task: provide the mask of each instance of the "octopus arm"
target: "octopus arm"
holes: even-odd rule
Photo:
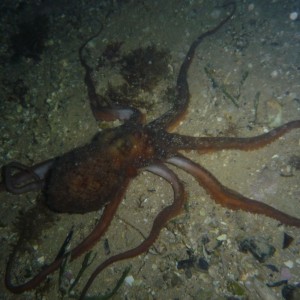
[[[7,165],[3,167],[4,179],[2,184],[4,189],[11,193],[16,194],[20,194],[32,191],[40,190],[44,185],[44,180],[54,163],[55,159],[51,159],[44,162],[35,165],[31,167],[29,167],[17,162],[12,162]]]
[[[248,212],[265,215],[272,218],[277,220],[282,223],[291,226],[300,227],[300,219],[289,215],[278,210],[268,205],[252,199],[246,197],[228,188],[223,185],[207,170],[198,164],[185,157],[181,156],[174,156],[166,161],[184,170],[193,176],[206,191],[215,201],[223,206],[233,210],[238,210],[240,209]]]
[[[141,121],[145,118],[140,112],[140,111],[132,107],[113,107],[106,105],[104,107],[105,103],[104,97],[97,94],[95,86],[92,77],[93,70],[88,64],[84,58],[83,53],[84,48],[86,47],[88,43],[100,35],[103,29],[103,25],[102,24],[100,30],[81,45],[79,49],[79,56],[80,62],[85,71],[85,75],[84,79],[86,86],[91,109],[96,120],[108,121],[120,120],[125,121],[129,120],[136,121]]]
[[[93,282],[100,272],[110,265],[118,261],[119,261],[137,256],[147,251],[153,244],[157,238],[161,230],[169,220],[175,217],[181,213],[186,199],[183,185],[178,178],[176,174],[163,164],[157,164],[151,165],[144,169],[155,174],[163,178],[170,183],[173,189],[174,196],[174,200],[172,204],[166,207],[158,214],[154,220],[151,231],[148,236],[141,244],[136,247],[124,252],[118,254],[113,256],[106,260],[97,267],[91,275],[82,292],[80,299],[84,299],[85,294]]]
[[[6,270],[5,278],[5,282],[6,286],[11,292],[15,293],[19,293],[36,288],[41,282],[45,280],[48,275],[52,273],[59,268],[66,256],[70,256],[71,260],[75,259],[92,248],[100,239],[105,232],[109,226],[118,207],[122,200],[129,183],[131,179],[128,179],[126,183],[122,185],[122,186],[116,195],[114,199],[105,206],[104,211],[98,223],[91,233],[78,245],[73,249],[69,252],[62,256],[54,260],[51,264],[46,267],[39,273],[34,277],[28,281],[22,284],[18,285],[14,285],[11,281],[11,275],[17,251],[19,245],[17,244],[9,259]]]
[[[170,131],[177,127],[179,123],[184,117],[186,114],[188,106],[190,100],[189,87],[187,79],[188,72],[191,64],[195,55],[196,50],[203,40],[207,37],[212,35],[218,31],[223,25],[229,21],[234,14],[236,9],[236,4],[233,2],[229,2],[221,7],[225,8],[231,5],[232,9],[231,12],[220,22],[216,26],[209,30],[199,36],[194,41],[191,45],[180,68],[179,73],[177,78],[176,89],[177,94],[174,102],[174,106],[160,117],[150,123],[149,126],[151,128],[160,128],[162,127]]]
[[[228,149],[245,150],[243,151],[254,150],[263,147],[273,142],[285,134],[289,132],[294,129],[300,128],[300,120],[295,120],[273,129],[268,132],[258,136],[242,138],[228,137],[193,137],[176,134],[169,134],[169,141],[170,147],[174,152],[180,150],[198,150],[202,153],[217,151]]]
[[[125,193],[128,186],[130,182],[131,178],[127,178],[126,182],[122,184],[122,186],[116,195],[114,199],[105,206],[104,211],[98,223],[91,233],[75,248],[71,252],[71,260],[75,259],[92,248],[101,238],[108,228],[116,212],[119,205],[123,199]]]

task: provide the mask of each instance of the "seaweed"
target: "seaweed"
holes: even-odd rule
[[[14,229],[19,235],[20,240],[28,243],[32,243],[37,240],[39,240],[42,234],[43,230],[47,228],[52,224],[53,224],[56,218],[52,212],[43,206],[45,205],[39,202],[38,203],[26,211],[20,210],[19,214],[15,222],[13,223]],[[22,247],[19,243],[19,250],[23,249],[23,244]],[[27,250],[27,245],[26,248]]]
[[[122,106],[126,106],[138,107],[142,108],[149,109],[152,107],[152,103],[150,103],[144,100],[140,97],[139,96],[138,90],[133,87],[130,86],[126,83],[123,84],[119,86],[113,86],[113,85],[109,83],[107,87],[107,89],[104,96],[106,98],[106,102],[108,102]]]
[[[18,24],[18,33],[14,34],[10,37],[11,45],[13,52],[11,59],[14,62],[16,62],[22,57],[33,59],[36,63],[40,60],[40,56],[43,52],[45,47],[45,40],[47,39],[49,30],[49,20],[47,16],[43,15],[38,15],[32,20],[26,22],[22,22]]]
[[[260,97],[260,91],[259,91],[257,92],[256,93],[254,99],[254,118],[253,123],[256,123],[257,121],[257,116],[258,108]]]
[[[118,63],[120,59],[120,54],[121,48],[124,42],[115,41],[108,44],[107,44],[103,52],[99,58],[98,59],[97,68],[95,69],[98,69],[105,66],[109,64],[111,68],[112,67],[117,63]]]
[[[114,104],[125,105],[129,105],[129,104],[133,105],[133,99],[138,96],[137,95],[137,90],[130,88],[127,84],[123,84],[119,86],[114,86],[110,83],[108,83],[107,89],[105,93],[105,97],[109,99],[108,101],[110,101],[114,103]]]
[[[15,275],[16,281],[21,281],[30,278],[44,267],[43,263],[38,261],[37,256],[37,251],[34,246],[39,244],[41,242],[43,231],[54,223],[57,217],[38,200],[37,204],[26,211],[20,210],[17,220],[13,223],[14,231],[18,233],[19,237],[17,242],[14,246],[14,254],[16,258],[14,265],[12,268]],[[36,293],[42,295],[48,292],[51,287],[51,282],[45,280],[45,284],[38,287]],[[30,266],[28,264],[28,260],[32,260]]]
[[[90,296],[86,297],[87,300],[107,300],[112,298],[118,291],[122,285],[126,278],[131,268],[132,267],[127,267],[123,272],[121,277],[119,279],[115,286],[112,290],[113,291],[106,293],[108,294],[103,295],[99,294],[100,295]]]
[[[153,44],[144,48],[138,48],[123,56],[122,60],[122,64],[120,72],[123,77],[128,84],[132,87],[142,89],[146,91],[151,91],[158,83],[161,79],[165,77],[168,72],[168,67],[170,56],[169,52],[165,49],[159,50]]]
[[[145,93],[149,93],[156,87],[160,80],[164,78],[169,71],[168,65],[169,63],[170,53],[166,49],[161,50],[152,45],[147,47],[135,49],[121,57],[121,48],[124,42],[115,41],[106,45],[106,46],[98,60],[96,69],[103,68],[114,68],[114,71],[121,75],[123,83],[119,84],[119,85],[112,81],[108,83],[106,90],[102,96],[104,102],[112,106],[116,105],[127,106],[149,109],[154,105],[145,99]],[[171,101],[170,97],[167,101]]]

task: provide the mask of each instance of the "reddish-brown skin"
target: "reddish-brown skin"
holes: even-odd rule
[[[189,101],[189,88],[187,80],[187,74],[195,53],[196,49],[204,38],[213,34],[218,30],[231,18],[235,11],[235,3],[229,3],[225,6],[231,8],[230,14],[214,28],[199,36],[192,44],[181,66],[176,85],[177,95],[174,101],[174,107],[152,122],[145,124],[144,116],[136,109],[129,107],[104,107],[100,97],[96,92],[92,77],[92,68],[88,66],[83,57],[83,50],[89,41],[99,35],[100,31],[83,44],[79,50],[80,61],[85,71],[85,82],[92,111],[96,119],[105,120],[112,120],[119,119],[124,121],[123,125],[117,128],[105,130],[97,135],[90,144],[74,150],[62,156],[31,167],[26,167],[18,163],[13,163],[4,167],[5,178],[0,188],[16,194],[40,188],[44,191],[49,208],[55,211],[67,213],[84,213],[105,207],[103,214],[98,224],[90,234],[76,247],[54,261],[33,278],[25,283],[18,285],[12,283],[10,277],[17,247],[10,257],[7,267],[5,280],[7,288],[14,293],[21,293],[36,287],[51,273],[58,269],[66,255],[70,255],[72,261],[93,247],[106,231],[111,222],[131,180],[143,169],[162,177],[171,184],[174,194],[174,199],[172,204],[165,208],[156,216],[149,235],[139,246],[111,257],[97,267],[83,289],[80,299],[83,299],[87,291],[97,275],[109,265],[118,261],[136,256],[147,251],[152,245],[167,222],[181,213],[186,199],[183,185],[175,173],[166,166],[164,162],[172,164],[186,171],[196,178],[199,183],[215,201],[225,207],[235,210],[239,209],[254,213],[266,215],[287,225],[300,227],[300,219],[293,217],[267,205],[245,197],[225,187],[207,170],[177,152],[181,150],[198,150],[202,153],[226,149],[253,150],[267,145],[293,129],[300,128],[300,120],[292,121],[260,136],[245,138],[197,138],[170,133],[186,113]]]

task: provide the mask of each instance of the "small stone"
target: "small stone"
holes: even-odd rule
[[[125,279],[125,283],[130,286],[132,286],[135,280],[134,280],[133,276],[129,275],[131,276],[127,276]]]
[[[216,238],[218,239],[216,240],[221,241],[226,241],[227,239],[227,235],[226,234],[222,234]]]
[[[285,261],[284,264],[285,266],[291,269],[291,267],[292,269],[294,265],[293,261],[289,260],[287,261]]]
[[[288,234],[284,232],[283,239],[283,247],[281,248],[285,249],[289,247],[290,245],[294,240],[294,238]]]
[[[204,257],[200,257],[198,260],[197,265],[198,268],[203,271],[208,271],[209,267],[209,263],[207,261]]]
[[[293,285],[291,284],[287,284],[289,285],[284,286],[282,290],[282,297],[286,300],[295,300],[300,299],[300,286],[299,284]]]
[[[293,169],[291,165],[287,165],[283,166],[280,170],[280,175],[284,177],[289,177],[293,176]],[[287,247],[286,245],[285,249]]]
[[[267,241],[262,238],[256,237],[249,237],[251,238],[246,238],[240,242],[239,249],[243,252],[247,252],[249,251],[260,263],[264,262],[269,258],[273,256],[276,250],[274,246],[270,245]]]
[[[188,269],[194,266],[195,261],[195,257],[193,256],[187,259],[181,260],[176,263],[176,266],[178,270],[183,269]]]
[[[282,107],[278,101],[276,99],[272,98],[266,102],[267,117],[268,125],[271,127],[276,127],[281,125],[282,123]]]
[[[45,258],[46,257],[42,256],[37,259],[38,263],[42,265],[43,263],[44,265],[45,259]]]
[[[298,13],[296,12],[292,12],[292,14],[291,12],[289,16],[290,20],[295,21],[298,17]]]
[[[278,72],[279,71],[276,70],[272,71],[270,75],[272,77],[270,78],[274,78],[273,79],[278,77]]]
[[[248,10],[249,12],[254,10],[255,5],[252,3],[248,5]]]

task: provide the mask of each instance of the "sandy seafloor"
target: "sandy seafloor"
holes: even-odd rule
[[[169,72],[158,87],[143,97],[154,105],[145,111],[150,121],[169,108],[169,104],[162,101],[161,92],[166,85],[174,86],[179,67],[193,39],[219,22],[225,16],[221,8],[215,8],[215,1],[201,0],[180,1],[174,0],[152,1],[73,1],[5,1],[1,4],[0,91],[1,106],[0,117],[1,138],[0,149],[0,166],[15,160],[30,165],[62,154],[89,141],[102,124],[95,121],[90,110],[84,79],[84,73],[78,59],[78,48],[90,35],[96,32],[108,8],[114,10],[104,22],[103,33],[87,46],[86,56],[91,67],[96,66],[97,59],[109,41],[123,41],[122,51],[126,53],[136,48],[151,45],[170,50]],[[90,290],[90,294],[104,292],[112,288],[126,266],[132,266],[129,274],[134,282],[124,283],[113,299],[282,299],[280,287],[269,288],[265,284],[288,278],[291,285],[300,282],[300,229],[289,227],[269,218],[240,211],[234,212],[216,204],[190,176],[173,168],[182,180],[188,193],[188,201],[183,214],[167,225],[150,251],[136,258],[112,265],[98,277]],[[199,47],[188,76],[191,98],[187,117],[175,131],[192,136],[254,136],[290,120],[300,119],[300,19],[290,20],[289,14],[300,9],[298,0],[267,1],[237,1],[237,10],[232,20],[218,32],[204,41]],[[249,197],[258,199],[292,215],[300,217],[300,129],[286,135],[267,147],[251,152],[225,151],[201,156],[193,151],[185,154],[207,168],[225,185]],[[140,243],[149,230],[154,216],[173,199],[171,188],[165,181],[148,173],[141,173],[132,183],[105,237],[109,243],[111,253],[115,254]],[[14,225],[18,217],[34,206],[41,193],[30,193],[18,196],[3,192],[0,196],[0,299],[62,299],[58,284],[58,271],[53,274],[45,288],[18,295],[11,294],[4,287],[3,280],[6,262],[19,233]],[[75,245],[92,230],[100,215],[99,211],[83,215],[54,214],[54,221],[44,225],[37,222],[36,227],[42,229],[37,240],[35,236],[25,247],[32,256],[21,257],[19,268],[33,272],[31,267],[51,262],[72,226],[75,230],[71,245]],[[49,31],[44,50],[38,62],[28,58],[22,58],[17,62],[11,63],[10,36],[17,31],[17,23],[32,17],[33,12],[50,16]],[[276,253],[264,263],[260,263],[249,253],[239,252],[239,241],[252,237],[256,237],[275,247]],[[214,250],[207,258],[210,267],[205,271],[192,267],[186,271],[177,269],[176,263],[188,258],[187,249],[193,250],[195,257],[203,257],[203,237],[210,239],[205,248]],[[94,262],[85,272],[75,291],[80,291],[95,266],[105,258],[103,238],[93,249],[97,256]],[[115,80],[110,71],[99,68],[93,75],[99,91],[105,87],[104,82]],[[67,265],[67,280],[72,280],[83,262],[81,258]],[[28,89],[24,100],[13,88],[17,80],[22,80]],[[284,232],[295,239],[288,248],[282,249]],[[224,90],[233,95],[239,95],[238,107],[225,95]],[[223,240],[221,247],[215,248],[217,239]],[[279,271],[269,269],[266,265],[274,265]],[[218,82],[218,87],[212,84],[211,76]],[[240,284],[240,290],[231,288]],[[246,81],[241,80],[247,72]]]

